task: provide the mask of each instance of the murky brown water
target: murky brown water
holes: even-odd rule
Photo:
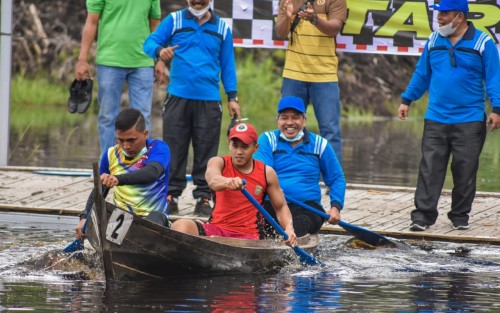
[[[0,213],[0,311],[75,312],[318,312],[500,312],[500,305],[497,300],[500,292],[500,247],[462,244],[422,242],[403,242],[400,249],[361,250],[349,248],[349,237],[326,235],[321,236],[320,252],[315,256],[326,263],[326,267],[302,268],[286,268],[276,275],[250,275],[173,277],[167,281],[153,282],[104,283],[100,275],[99,263],[87,245],[84,260],[63,260],[55,265],[47,256],[55,253],[72,241],[75,218],[13,213]]]
[[[0,212],[0,311],[79,312],[312,312],[500,312],[500,305],[497,300],[500,289],[500,247],[446,243],[408,242],[405,249],[362,250],[349,248],[349,237],[322,235],[318,258],[328,265],[323,268],[287,268],[275,275],[197,276],[171,279],[163,282],[121,283],[104,283],[97,257],[88,248],[82,260],[49,258],[72,241],[76,218]],[[347,182],[352,183],[415,186],[420,152],[421,122],[403,123],[391,120],[370,122],[343,122],[344,146],[344,166]],[[47,127],[17,131],[11,130],[11,157],[8,165],[88,168],[99,158],[95,118],[91,115],[74,127]],[[478,183],[478,190],[500,191],[500,177],[496,175],[500,158],[500,141],[489,133],[482,157]],[[161,135],[161,121],[156,117],[153,134],[157,136]],[[221,154],[226,153],[222,143]],[[448,177],[447,188],[451,185]]]

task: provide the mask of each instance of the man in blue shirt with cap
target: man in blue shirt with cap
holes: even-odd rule
[[[467,21],[467,15],[469,11],[467,0],[443,0],[431,7],[437,10],[438,31],[432,33],[425,46],[408,87],[402,95],[402,102],[397,113],[400,119],[407,120],[411,102],[417,100],[428,90],[429,94],[429,102],[426,114],[422,142],[422,154],[415,197],[415,208],[411,213],[411,231],[423,231],[436,222],[438,215],[437,206],[446,175],[450,155],[452,155],[451,169],[454,185],[452,192],[452,203],[448,217],[456,230],[464,230],[469,228],[469,217],[476,190],[476,180],[479,163],[479,157],[485,141],[487,125],[491,125],[492,131],[500,127],[500,68],[498,51],[494,41],[485,33],[476,29],[472,23]],[[487,117],[485,111],[485,90],[492,104],[492,113]]]
[[[259,148],[253,158],[263,162],[275,170],[284,193],[299,201],[324,211],[321,201],[320,177],[329,188],[330,208],[328,212],[330,216],[329,223],[335,224],[340,221],[340,212],[343,207],[346,187],[346,183],[342,169],[333,149],[326,139],[306,129],[306,111],[304,103],[300,97],[290,96],[281,99],[278,105],[278,129],[264,133],[258,138]],[[324,219],[294,203],[287,203],[293,216],[293,225],[297,236],[303,236],[308,233],[317,233],[324,222]],[[264,201],[264,207],[275,217],[274,209],[269,201]]]

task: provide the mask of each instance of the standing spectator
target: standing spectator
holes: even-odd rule
[[[146,119],[146,127],[150,132],[151,128],[150,118],[155,75],[159,82],[163,81],[165,66],[163,62],[158,63],[155,71],[153,59],[142,52],[142,45],[146,37],[155,30],[161,19],[160,0],[129,1],[87,0],[86,3],[88,14],[83,30],[80,54],[75,70],[75,76],[78,81],[93,77],[87,60],[89,52],[98,32],[96,63],[96,70],[98,86],[98,102],[100,106],[98,118],[98,129],[101,153],[116,144],[114,122],[120,110],[121,98],[124,82],[127,82],[130,107],[138,109]]]
[[[480,156],[486,136],[486,126],[490,124],[492,131],[500,127],[500,75],[499,54],[494,42],[487,34],[475,28],[472,22],[466,21],[469,10],[467,0],[442,0],[439,4],[433,5],[434,9],[438,10],[437,18],[439,26],[438,31],[432,33],[425,46],[408,87],[402,95],[402,103],[399,107],[398,115],[401,120],[407,120],[411,102],[420,98],[425,91],[429,90],[429,103],[425,118],[422,142],[422,154],[415,197],[415,208],[411,213],[411,231],[423,231],[436,222],[438,215],[437,205],[445,179],[450,155],[452,156],[451,168],[453,183],[451,210],[448,214],[454,229],[464,230],[469,228],[469,217],[476,190],[476,180]],[[485,90],[492,103],[493,111],[487,118],[485,112]]]
[[[340,125],[341,108],[340,104],[337,69],[338,65],[335,36],[339,33],[346,20],[347,10],[345,0],[286,0],[280,0],[279,9],[275,30],[278,37],[283,38],[289,37],[289,44],[287,50],[283,76],[282,97],[295,96],[302,98],[306,106],[312,101],[316,118],[318,122],[321,136],[327,139],[333,148],[340,164],[342,164],[342,137]]]
[[[340,220],[340,212],[343,207],[346,187],[346,183],[342,169],[332,148],[325,139],[307,130],[306,125],[306,111],[304,103],[301,98],[293,96],[281,98],[278,105],[278,115],[277,119],[278,129],[264,133],[258,138],[259,148],[254,158],[263,162],[275,170],[284,193],[301,201],[322,211],[320,180],[321,176],[329,190],[330,202],[330,208],[328,212],[331,218],[327,221],[336,225]],[[310,233],[318,233],[325,220],[315,213],[309,211],[294,203],[287,203],[293,216],[293,224],[296,234],[300,237]],[[270,201],[266,200],[263,205],[274,218],[276,214]]]
[[[196,200],[195,215],[210,216],[213,208],[210,203],[212,193],[205,178],[205,173],[209,159],[217,155],[221,128],[222,106],[219,90],[221,79],[228,98],[228,109],[231,116],[236,115],[240,119],[240,109],[237,96],[237,83],[232,34],[228,25],[209,8],[209,0],[188,0],[188,8],[171,13],[162,21],[157,30],[148,37],[144,44],[144,50],[150,57],[161,58],[164,62],[171,61],[170,74],[170,82],[167,89],[168,94],[164,103],[163,120],[163,138],[171,148],[171,165],[172,171],[169,188],[169,211],[174,214],[178,212],[178,199],[187,185],[186,170],[190,142],[192,141],[194,156],[192,171],[192,179],[196,187],[193,191],[193,196]]]

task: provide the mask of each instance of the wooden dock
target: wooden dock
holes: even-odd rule
[[[486,243],[500,245],[500,193],[492,193],[478,192],[475,199],[470,220],[471,228],[467,230],[453,230],[451,223],[447,218],[446,214],[450,209],[451,198],[449,191],[444,191],[439,202],[439,216],[437,223],[424,232],[415,232],[409,231],[410,219],[410,213],[413,208],[414,188],[408,188],[370,185],[348,184],[345,205],[342,215],[343,221],[368,229],[386,236],[395,238]],[[90,177],[91,170],[14,167],[0,167],[0,211],[24,212],[66,215],[77,215],[84,207],[89,194],[93,187],[93,183]],[[179,216],[172,216],[173,219],[192,216],[194,209],[194,203],[191,192],[193,185],[189,184],[179,201]],[[38,174],[33,171],[74,171],[80,176],[70,176]],[[322,229],[323,233],[346,234],[340,226],[325,225]],[[328,196],[323,196],[322,202],[325,207],[329,204]]]

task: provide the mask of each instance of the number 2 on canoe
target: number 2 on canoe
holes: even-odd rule
[[[116,244],[121,245],[121,244],[129,229],[132,223],[133,219],[133,215],[123,210],[116,208],[112,213],[109,219],[106,231],[106,239]]]

